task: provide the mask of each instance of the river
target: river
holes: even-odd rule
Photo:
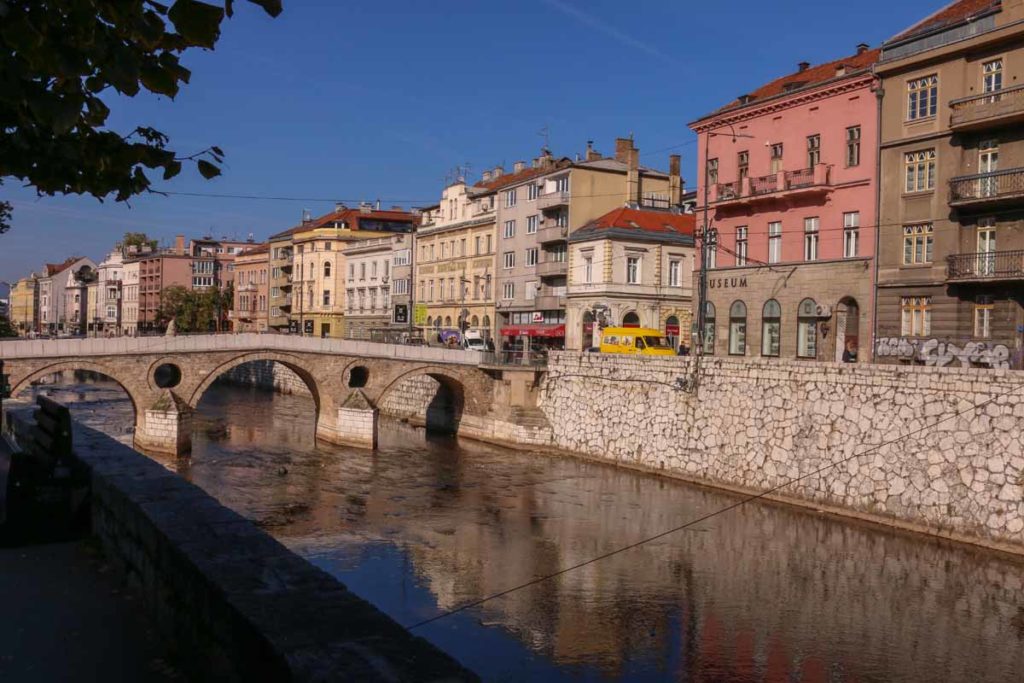
[[[746,505],[688,529],[495,599],[415,630],[490,681],[929,681],[1021,681],[1024,670],[1024,562],[964,546],[760,502]],[[412,624],[638,541],[735,502],[728,494],[586,461],[432,436],[400,423],[385,423],[377,452],[313,444],[313,402],[308,398],[216,385],[204,396],[195,420],[192,457],[164,463],[245,516],[403,624]],[[132,405],[114,384],[95,382],[42,389],[71,405],[77,418],[129,441]]]

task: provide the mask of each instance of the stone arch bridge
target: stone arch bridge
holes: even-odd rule
[[[134,338],[12,341],[0,343],[0,351],[14,396],[40,379],[57,372],[79,370],[99,372],[124,388],[135,407],[135,447],[147,451],[178,454],[191,450],[191,416],[207,388],[221,375],[240,365],[254,361],[275,361],[294,371],[308,386],[317,409],[316,438],[330,442],[371,448],[376,446],[378,406],[411,378],[426,375],[436,380],[447,395],[459,434],[485,439],[494,436],[495,426],[508,416],[510,395],[524,396],[524,389],[509,391],[510,373],[494,366],[482,366],[483,354],[472,351],[262,334],[240,334]],[[540,377],[519,377],[528,394]]]

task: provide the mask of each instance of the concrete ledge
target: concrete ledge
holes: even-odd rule
[[[75,424],[75,454],[90,471],[92,532],[98,537],[111,561],[140,589],[165,638],[181,655],[181,662],[191,677],[201,680],[234,681],[473,681],[479,678],[423,639],[414,636],[332,577],[303,560],[246,519],[221,505],[206,493],[137,452],[92,429]],[[9,435],[24,434],[32,419],[31,405],[11,401],[5,409]]]

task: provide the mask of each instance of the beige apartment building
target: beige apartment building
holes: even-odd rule
[[[130,259],[123,261],[121,292],[122,299],[121,304],[120,333],[126,335],[132,335],[137,331],[139,318],[140,282],[141,265],[139,261]]]
[[[495,303],[494,296],[496,242],[495,219],[495,190],[484,187],[467,185],[462,179],[444,188],[440,204],[423,209],[421,224],[417,232],[413,280],[416,285],[414,312],[414,325],[424,329],[428,341],[435,342],[439,337],[446,342],[451,338],[461,338],[461,331],[473,330],[488,340],[494,336]]]
[[[496,302],[498,335],[506,340],[527,336],[551,348],[565,348],[567,303],[568,239],[578,229],[615,208],[628,203],[666,209],[680,204],[679,156],[670,157],[670,175],[639,164],[639,152],[631,138],[618,138],[613,157],[605,157],[588,144],[585,156],[574,161],[567,158],[554,158],[546,149],[529,164],[517,161],[511,174],[506,175],[500,167],[485,173],[480,185],[497,192],[496,234],[498,240]]]
[[[20,279],[13,286],[10,291],[9,319],[16,330],[23,335],[37,332],[39,328],[39,277],[33,273],[28,276]]]
[[[234,332],[264,332],[268,330],[269,301],[269,244],[261,244],[234,255],[234,293],[233,310],[228,313]]]
[[[878,251],[876,360],[992,367],[1021,367],[1021,343],[1024,324],[1024,81],[1024,2],[963,0],[952,4],[885,43],[876,69],[884,95],[881,106],[880,242]]]
[[[379,238],[359,240],[348,245],[344,250],[346,285],[346,338],[379,341],[398,341],[402,332],[409,333],[409,316],[398,316],[392,305],[392,292],[397,288],[408,297],[408,273],[402,278],[397,278],[392,269],[396,253],[409,251],[411,240],[406,234]]]

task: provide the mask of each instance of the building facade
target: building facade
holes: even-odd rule
[[[346,338],[380,341],[396,340],[400,338],[399,333],[409,333],[409,317],[396,321],[396,312],[393,308],[392,291],[399,284],[392,270],[396,252],[410,250],[411,241],[407,235],[360,240],[349,244],[343,251],[345,272],[345,300]],[[408,298],[407,283],[402,289]],[[408,272],[404,280],[408,283]]]
[[[67,280],[64,299],[65,303],[64,317],[67,322],[66,331],[74,335],[82,335],[91,333],[100,325],[96,313],[98,274],[95,266],[88,264],[73,268],[70,276]]]
[[[876,360],[880,361],[1021,368],[1024,330],[1024,114],[1024,86],[1017,82],[1024,74],[1024,6],[1020,1],[990,2],[963,0],[947,7],[885,43],[876,72],[882,81],[880,231]]]
[[[98,276],[96,309],[92,315],[100,320],[100,327],[99,331],[106,335],[115,334],[120,334],[122,323],[122,291],[124,272],[124,257],[121,245],[117,245],[97,267]]]
[[[124,335],[134,335],[138,332],[139,310],[140,268],[140,261],[126,258],[123,262],[121,293],[122,291],[120,333]]]
[[[24,335],[37,333],[39,329],[39,277],[33,273],[28,276],[18,280],[10,290],[9,317],[14,328]]]
[[[610,326],[643,327],[657,329],[676,347],[681,343],[683,333],[689,331],[692,314],[692,301],[695,219],[693,213],[684,213],[680,208],[656,209],[631,204],[614,210],[569,235],[566,339],[568,348],[578,350],[600,345],[600,329]]]
[[[853,55],[818,66],[800,63],[797,71],[763,86],[689,125],[698,135],[700,174],[698,181],[699,220],[703,223],[705,200],[714,245],[709,251],[704,353],[823,360],[869,360],[873,318],[877,126],[876,86],[871,70],[879,52],[861,44]]]
[[[567,158],[554,158],[546,148],[530,165],[516,161],[511,174],[506,175],[500,167],[486,173],[480,184],[497,192],[496,232],[498,240],[496,302],[499,335],[509,340],[521,335],[526,325],[550,348],[565,348],[567,304],[568,238],[576,230],[626,202],[642,203],[663,208],[678,205],[681,187],[678,157],[673,157],[675,176],[639,165],[639,152],[631,138],[618,138],[614,157],[604,157],[589,144],[584,156],[573,161]]]
[[[132,282],[131,301],[132,311],[130,316],[125,313],[122,327],[132,334],[153,332],[162,329],[166,321],[161,320],[162,292],[173,285],[192,290],[193,276],[192,258],[185,244],[184,236],[178,234],[173,248],[153,249],[148,245],[129,247],[123,261],[125,269],[125,287],[128,286],[128,264],[133,264],[131,271],[133,276],[138,278],[137,284]]]
[[[43,334],[69,334],[71,330],[67,314],[68,310],[68,284],[74,272],[84,266],[95,268],[95,263],[90,259],[83,257],[71,257],[59,264],[45,264],[43,274],[39,281],[39,332]]]
[[[496,257],[495,190],[469,185],[460,180],[444,188],[440,204],[422,209],[422,220],[416,235],[414,278],[416,284],[414,324],[423,329],[428,341],[459,339],[464,331],[473,330],[486,339],[494,337],[495,303],[494,291]]]
[[[266,332],[269,327],[269,261],[270,249],[268,243],[248,248],[234,257],[234,292],[233,309],[229,314],[233,332]]]

